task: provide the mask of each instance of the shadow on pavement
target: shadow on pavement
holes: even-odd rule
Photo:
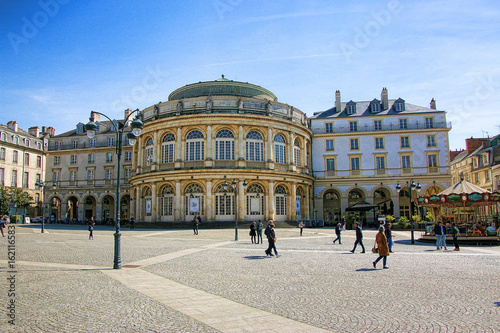
[[[376,271],[380,269],[370,268],[362,268],[360,269],[355,270],[358,271]]]
[[[253,260],[264,259],[267,257],[265,256],[245,256],[244,258],[248,260]]]

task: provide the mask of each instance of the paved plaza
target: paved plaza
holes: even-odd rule
[[[332,243],[334,229],[305,229],[301,238],[298,229],[277,228],[279,257],[265,258],[266,244],[251,244],[247,228],[239,228],[240,241],[234,242],[234,229],[206,230],[201,228],[197,237],[191,230],[131,229],[123,228],[121,246],[122,270],[113,270],[114,229],[96,225],[94,240],[88,240],[88,232],[84,226],[47,226],[46,233],[41,234],[39,225],[16,225],[15,230],[15,258],[8,258],[7,238],[0,237],[0,261],[2,280],[0,287],[1,313],[0,332],[500,332],[500,246],[462,246],[460,251],[436,251],[434,244],[409,245],[410,232],[395,231],[395,251],[388,259],[389,269],[373,269],[372,264],[377,255],[371,253],[375,235],[375,230],[364,230],[366,253],[350,254],[354,241],[354,231],[342,232],[342,245]],[[9,324],[10,315],[14,315],[14,325]],[[13,299],[16,308],[8,307]]]

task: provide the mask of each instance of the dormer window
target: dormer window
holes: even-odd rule
[[[374,99],[370,104],[371,112],[373,113],[377,113],[381,111],[381,108],[380,101],[376,99]]]
[[[397,112],[405,111],[405,101],[403,99],[399,98],[395,101],[394,106],[394,110]]]
[[[84,126],[82,123],[78,123],[80,124],[77,124],[76,130],[76,134],[83,134],[83,130]]]
[[[113,122],[111,122],[111,126],[110,126],[111,128],[110,129],[111,131],[115,131],[115,130],[117,127],[117,120],[113,120]]]
[[[347,114],[355,114],[356,112],[356,103],[351,100],[352,101],[349,101],[346,105],[346,110]]]

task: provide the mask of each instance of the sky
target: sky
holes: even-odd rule
[[[0,123],[16,120],[24,131],[33,126],[53,126],[58,134],[74,129],[78,122],[87,123],[91,110],[102,112],[113,119],[122,119],[125,108],[142,109],[167,99],[172,91],[187,84],[220,78],[223,73],[228,79],[256,84],[272,91],[280,100],[310,115],[334,107],[336,89],[341,91],[342,101],[365,101],[380,97],[381,89],[387,86],[389,99],[403,98],[407,103],[428,107],[432,97],[436,100],[438,110],[445,110],[452,129],[449,133],[450,150],[465,148],[465,138],[494,136],[500,133],[500,2],[494,0],[412,1],[394,0],[386,1],[276,0],[270,1],[252,0],[152,0],[145,2],[125,0],[42,0],[38,1],[0,1]]]

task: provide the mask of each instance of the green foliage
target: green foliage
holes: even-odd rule
[[[405,216],[403,216],[399,218],[399,222],[398,222],[400,226],[402,229],[406,229],[407,228],[409,224],[409,219]]]
[[[395,218],[393,215],[386,215],[386,221],[392,224],[393,222],[394,224]]]
[[[428,211],[425,216],[425,220],[428,221],[433,222],[431,221],[435,221],[435,219],[431,212],[429,211]]]
[[[9,192],[7,188],[3,186],[0,186],[0,216],[4,216],[9,214],[9,207],[10,201]]]
[[[17,205],[19,207],[27,208],[33,201],[33,197],[30,196],[29,193],[24,191],[20,188],[13,188],[15,189],[11,189],[10,194],[11,192],[12,203]]]
[[[420,215],[413,215],[412,218],[414,223],[418,223],[422,220],[421,219]]]

